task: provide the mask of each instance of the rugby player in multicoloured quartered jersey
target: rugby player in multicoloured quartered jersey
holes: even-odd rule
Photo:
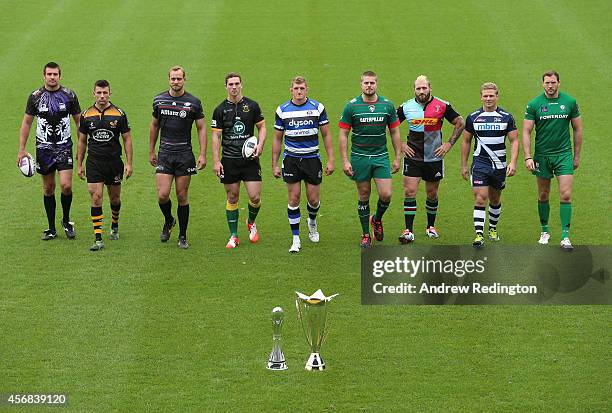
[[[81,110],[77,96],[73,91],[60,85],[61,69],[57,63],[49,62],[43,67],[44,86],[31,93],[28,100],[20,131],[17,165],[27,154],[26,145],[34,117],[37,123],[36,134],[36,164],[37,172],[42,175],[43,197],[44,205],[48,222],[48,229],[43,232],[41,240],[51,240],[57,236],[55,221],[56,204],[55,193],[56,182],[55,171],[59,174],[61,193],[61,202],[63,213],[61,224],[69,240],[75,238],[74,223],[70,221],[70,211],[72,200],[72,171],[73,167],[72,144],[70,125],[70,116],[74,119],[75,124],[78,129]]]
[[[464,120],[452,107],[449,103],[431,95],[431,84],[426,76],[420,74],[414,82],[414,98],[407,101],[400,106],[397,111],[400,122],[406,120],[409,126],[407,141],[402,147],[405,156],[404,163],[404,205],[405,229],[399,237],[400,243],[405,244],[414,241],[413,223],[417,208],[416,197],[420,180],[425,180],[426,196],[427,225],[425,233],[429,238],[438,238],[438,232],[434,225],[438,208],[438,194],[439,184],[444,175],[444,157],[450,150],[463,131],[464,125]],[[444,119],[452,123],[454,128],[448,141],[442,144],[442,128]]]
[[[225,86],[227,93],[227,98],[216,107],[211,120],[212,136],[212,157],[214,165],[214,171],[224,185],[226,192],[226,215],[230,236],[225,248],[232,249],[239,245],[238,232],[240,181],[244,183],[249,198],[248,209],[248,216],[246,220],[250,243],[256,243],[259,239],[259,234],[255,221],[261,206],[261,170],[259,157],[263,151],[266,134],[265,121],[258,103],[242,95],[242,83],[240,73],[228,73],[225,77]],[[258,130],[258,143],[252,157],[248,159],[243,158],[242,151],[243,145],[248,138],[254,135],[255,126]]]
[[[326,109],[323,104],[308,97],[308,86],[305,77],[297,76],[292,79],[290,91],[293,98],[277,107],[275,117],[275,133],[272,149],[272,165],[273,175],[277,178],[283,177],[288,189],[288,217],[292,235],[292,243],[289,253],[299,253],[301,246],[299,227],[300,223],[300,212],[301,180],[305,184],[307,200],[309,239],[313,242],[319,242],[319,233],[316,219],[320,206],[320,185],[322,181],[323,171],[319,148],[319,130],[322,136],[327,155],[327,163],[324,171],[326,176],[334,172],[334,161],[333,146]],[[283,137],[285,141],[282,163],[282,171],[278,164]]]
[[[473,219],[476,236],[473,242],[473,246],[479,248],[484,246],[484,227],[486,211],[486,202],[489,201],[489,238],[492,242],[501,240],[497,233],[497,226],[501,213],[501,193],[505,186],[506,177],[515,175],[519,147],[518,134],[514,118],[510,113],[497,106],[499,92],[496,83],[488,82],[482,85],[480,91],[482,107],[470,114],[467,118],[463,139],[461,143],[461,174],[466,181],[471,175],[471,181],[475,202],[473,213]],[[468,171],[467,165],[472,137],[476,137],[471,171]],[[506,135],[511,143],[511,162],[506,163],[506,150],[505,141]]]
[[[189,248],[186,236],[189,218],[189,203],[188,192],[191,176],[197,173],[196,169],[203,169],[206,164],[207,131],[205,126],[203,108],[200,100],[186,91],[184,87],[186,79],[184,68],[176,65],[170,69],[168,74],[170,89],[154,97],[152,119],[150,128],[149,159],[152,166],[156,167],[156,178],[158,202],[165,220],[160,237],[161,242],[167,242],[176,221],[172,214],[170,195],[173,179],[176,183],[176,194],[178,203],[177,212],[179,224],[178,246],[183,249]],[[197,164],[192,151],[191,138],[192,125],[195,121],[200,148]],[[160,136],[159,153],[156,157],[155,148],[159,134]]]
[[[98,251],[104,248],[102,237],[103,211],[102,205],[104,185],[107,186],[112,214],[111,231],[109,235],[110,240],[119,240],[118,222],[121,205],[121,182],[124,176],[128,179],[132,173],[132,141],[129,124],[126,114],[119,108],[110,102],[111,91],[109,82],[105,80],[97,80],[94,85],[94,92],[95,103],[81,114],[77,155],[77,172],[81,179],[87,178],[88,189],[91,196],[91,218],[94,230],[94,242],[89,250]],[[125,166],[121,158],[122,147],[119,138],[121,134],[124,143],[126,158]],[[88,153],[85,171],[83,167],[83,162],[86,150]]]
[[[361,94],[351,100],[345,105],[339,124],[339,147],[343,162],[343,170],[345,174],[355,181],[358,193],[358,214],[362,229],[361,248],[369,248],[372,242],[370,234],[370,223],[372,224],[374,235],[377,241],[382,241],[384,236],[382,218],[390,204],[392,191],[391,173],[395,173],[399,170],[401,153],[401,139],[399,129],[399,121],[392,102],[377,94],[377,75],[371,71],[366,71],[361,76]],[[370,217],[370,209],[369,200],[371,192],[371,179],[375,181],[379,198],[376,213]],[[395,155],[390,171],[386,134],[387,126],[389,130]],[[348,135],[352,128],[350,162],[348,155]]]
[[[560,82],[559,75],[556,71],[547,71],[542,77],[544,93],[535,98],[527,104],[523,126],[522,136],[526,168],[536,176],[538,192],[538,211],[541,225],[540,244],[548,244],[550,236],[548,221],[550,212],[549,200],[551,180],[553,176],[557,176],[560,197],[561,239],[560,245],[563,250],[569,251],[573,249],[569,236],[572,208],[571,200],[574,170],[579,167],[582,142],[582,122],[578,105],[575,98],[559,91]],[[530,135],[535,124],[536,131],[535,142],[535,150],[532,159]],[[570,139],[569,127],[570,123],[573,130],[573,154]]]

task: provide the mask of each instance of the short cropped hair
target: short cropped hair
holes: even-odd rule
[[[110,85],[108,81],[103,79],[101,80],[97,80],[94,85],[94,90],[96,87],[105,88],[109,88],[110,91]]]
[[[544,78],[547,77],[555,76],[558,82],[560,81],[560,77],[558,72],[554,70],[550,70],[546,72],[545,72],[542,77],[542,81],[544,81]]]
[[[175,65],[171,67],[168,72],[168,76],[170,76],[170,73],[174,71],[181,71],[184,79],[185,77],[186,79],[186,74],[185,70],[181,66]]]
[[[241,76],[239,73],[235,72],[230,72],[225,75],[225,83],[227,86],[227,83],[230,78],[237,77],[240,79],[240,83],[241,81]]]
[[[48,68],[53,69],[58,69],[60,77],[61,75],[61,69],[59,65],[55,62],[51,61],[53,62],[49,62],[44,66],[43,71],[43,75],[47,74],[46,73],[46,69]]]
[[[361,76],[361,80],[363,81],[363,78],[366,77],[373,77],[377,79],[377,74],[375,72],[371,71],[368,70],[368,71],[363,72]]]
[[[293,78],[291,82],[291,84],[292,88],[294,84],[303,84],[307,85],[307,81],[306,81],[305,77],[301,76],[297,76]]]
[[[496,84],[492,82],[486,82],[482,84],[480,90],[481,94],[484,90],[495,90],[497,96],[499,94],[499,90]]]
[[[427,83],[429,87],[430,86],[431,86],[430,82],[427,76],[425,75],[420,75],[415,79],[414,84],[415,84],[420,81],[423,81]]]

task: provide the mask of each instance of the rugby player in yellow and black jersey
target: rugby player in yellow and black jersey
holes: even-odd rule
[[[118,222],[121,205],[120,195],[123,176],[129,178],[132,173],[132,142],[129,123],[126,114],[119,108],[110,102],[111,91],[109,82],[105,80],[99,80],[95,82],[93,94],[95,99],[95,104],[82,112],[80,119],[79,138],[77,149],[77,167],[78,175],[82,180],[87,176],[88,189],[91,196],[91,217],[93,224],[95,238],[94,243],[90,248],[91,251],[97,251],[103,248],[102,233],[103,211],[102,206],[104,185],[107,186],[112,214],[111,231],[109,235],[110,240],[119,240]],[[118,136],[122,135],[126,156],[126,165],[121,158],[122,147]],[[85,171],[83,167],[83,161],[87,149],[88,153]]]

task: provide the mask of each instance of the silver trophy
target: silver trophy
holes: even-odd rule
[[[283,309],[280,307],[275,307],[272,311],[273,340],[273,348],[270,354],[267,368],[270,370],[286,370],[287,366],[285,361],[285,357],[281,348],[281,328],[284,315]]]
[[[305,367],[306,370],[313,371],[320,371],[325,369],[325,364],[320,355],[320,349],[325,337],[327,303],[339,294],[336,294],[326,297],[320,289],[310,296],[297,292],[296,304],[298,317],[300,319],[306,338],[311,350],[311,353]]]

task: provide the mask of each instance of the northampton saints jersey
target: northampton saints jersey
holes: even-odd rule
[[[246,139],[253,136],[255,126],[264,121],[259,105],[254,100],[244,97],[239,102],[233,103],[226,99],[217,106],[213,113],[211,124],[212,130],[222,131],[222,156],[229,158],[242,158],[242,147]]]
[[[162,152],[183,152],[192,150],[191,141],[191,134],[193,122],[200,119],[204,118],[203,108],[200,100],[196,97],[187,92],[178,97],[171,96],[168,90],[154,97],[152,116],[159,120],[160,130],[160,143],[159,150]]]
[[[569,126],[571,120],[580,116],[580,112],[576,99],[564,93],[560,92],[558,98],[549,98],[543,93],[528,103],[525,114],[525,119],[535,121],[535,148],[534,155],[552,155],[561,153],[572,150],[570,139]]]
[[[371,156],[387,154],[387,146],[386,131],[387,127],[394,128],[399,126],[399,121],[393,103],[380,95],[375,102],[363,102],[362,94],[347,102],[345,106],[338,127],[348,130],[352,129],[351,144],[351,154]]]
[[[87,109],[81,114],[79,130],[82,133],[88,135],[87,143],[88,151],[88,156],[98,159],[116,159],[121,157],[122,147],[119,139],[120,135],[129,132],[130,128],[126,114],[122,110],[111,103],[108,107],[101,111],[94,105]]]
[[[40,149],[50,149],[58,147],[65,147],[70,148],[72,144],[70,126],[70,116],[78,114],[81,110],[78,99],[75,93],[71,90],[62,86],[58,90],[52,91],[48,90],[43,87],[32,92],[28,99],[25,111],[26,114],[36,117],[37,126],[36,131],[36,147]]]

